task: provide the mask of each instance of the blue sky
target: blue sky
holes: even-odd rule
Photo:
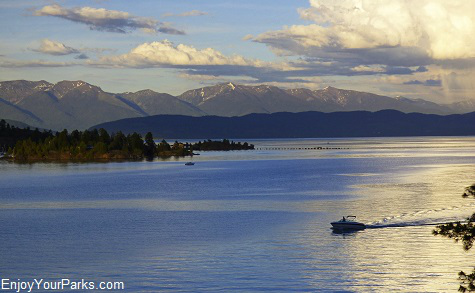
[[[113,92],[134,91],[147,88],[178,95],[186,90],[228,81],[247,84],[270,84],[288,88],[302,87],[316,89],[328,86],[366,91],[392,96],[398,95],[447,103],[459,100],[475,99],[475,40],[475,0],[459,1],[423,0],[410,2],[402,0],[382,0],[238,1],[126,1],[120,0],[62,1],[37,1],[3,0],[0,4],[0,80],[13,80],[17,79],[57,81],[64,80],[83,80]]]

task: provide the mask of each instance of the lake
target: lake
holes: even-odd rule
[[[375,291],[430,292],[455,292],[458,288],[457,272],[472,270],[474,251],[464,252],[460,243],[432,235],[433,224],[465,219],[475,211],[475,200],[460,197],[465,187],[475,182],[475,137],[417,137],[404,138],[252,140],[259,151],[202,152],[200,156],[145,162],[95,163],[51,163],[17,164],[0,161],[0,278],[30,281],[34,278],[124,282],[126,291],[137,292],[175,291],[242,292],[265,291],[312,291],[369,292]],[[363,231],[341,234],[332,232],[330,222],[352,214],[372,227]],[[306,150],[312,147],[337,148],[341,149]],[[194,166],[183,165],[188,160],[195,162]]]

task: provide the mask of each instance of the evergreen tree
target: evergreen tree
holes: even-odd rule
[[[108,144],[110,143],[111,138],[108,133],[105,129],[101,128],[100,130],[99,128],[99,141],[107,145]]]
[[[437,226],[437,227],[433,232],[434,235],[441,235],[455,240],[456,242],[461,241],[463,245],[464,250],[468,251],[472,248],[475,238],[475,212],[467,221],[466,223],[459,222],[446,224]],[[460,282],[459,291],[462,292],[471,291],[475,291],[475,268],[471,274],[467,274],[463,271],[459,272],[459,278]],[[475,197],[475,183],[467,188],[462,196],[467,197],[471,196]]]
[[[148,132],[145,136],[145,146],[144,153],[146,157],[152,157],[155,155],[156,151],[156,145],[153,139],[153,136],[151,132]]]

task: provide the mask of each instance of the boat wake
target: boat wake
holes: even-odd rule
[[[429,210],[423,210],[411,213],[407,213],[385,218],[379,221],[372,222],[366,224],[366,228],[370,229],[396,227],[425,226],[434,226],[458,221],[465,222],[475,211],[475,201],[461,206],[453,206],[445,208]]]

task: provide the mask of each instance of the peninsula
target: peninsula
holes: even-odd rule
[[[104,128],[81,131],[75,130],[70,133],[66,130],[59,132],[32,130],[28,128],[19,128],[12,126],[4,120],[0,120],[0,152],[7,154],[4,158],[16,161],[63,161],[67,160],[78,161],[113,160],[129,160],[152,159],[156,157],[185,156],[193,156],[193,150],[203,151],[220,150],[246,150],[255,149],[252,144],[230,141],[226,139],[219,141],[207,140],[196,144],[176,142],[169,144],[164,138],[157,144],[149,131],[143,138],[137,131],[126,135],[120,131],[109,134]]]

